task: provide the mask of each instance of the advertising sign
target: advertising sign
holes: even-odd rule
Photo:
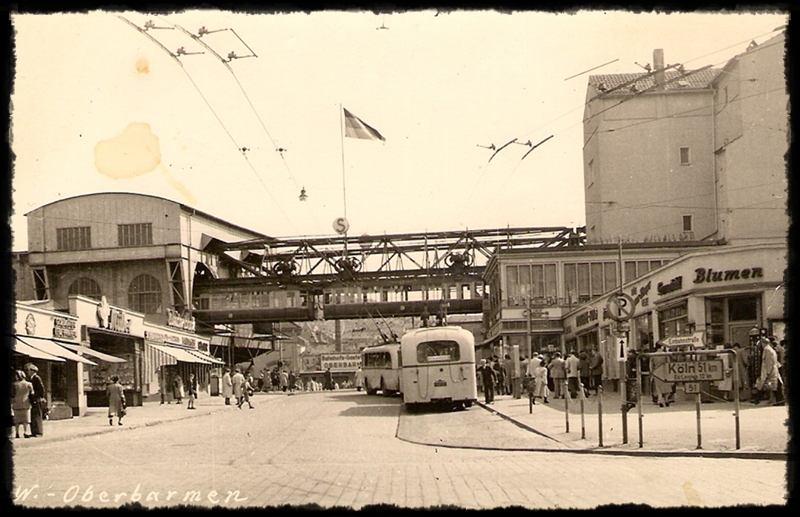
[[[322,354],[320,357],[320,361],[321,371],[330,368],[331,371],[355,371],[361,364],[361,357],[360,353],[336,353],[332,354]]]

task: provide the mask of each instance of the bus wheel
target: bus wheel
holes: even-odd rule
[[[381,378],[380,385],[380,390],[383,396],[391,396],[391,390],[386,390],[385,385],[383,378]]]
[[[463,404],[465,409],[468,408],[472,407],[473,403],[472,401],[465,401]]]
[[[368,380],[366,380],[365,383],[365,391],[367,395],[375,395],[377,392],[377,390],[371,388]]]

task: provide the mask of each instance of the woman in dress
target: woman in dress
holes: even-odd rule
[[[541,354],[538,358],[538,365],[534,367],[532,374],[534,381],[534,390],[532,403],[535,404],[536,397],[543,399],[544,403],[549,403],[548,400],[549,391],[547,382],[548,370],[545,365],[544,358]]]
[[[176,404],[181,404],[184,396],[184,384],[182,379],[179,375],[175,375],[173,382],[173,396],[176,400]]]
[[[125,402],[124,389],[119,382],[119,377],[115,375],[111,377],[111,383],[108,385],[106,390],[108,398],[108,411],[109,425],[113,425],[113,417],[118,416],[118,425],[122,426],[122,419],[125,414]]]
[[[224,374],[222,378],[222,394],[225,401],[225,405],[230,405],[230,400],[233,395],[233,388],[232,379],[229,368],[226,368]]]
[[[14,422],[16,430],[16,438],[20,438],[20,427],[23,427],[23,434],[24,438],[30,438],[31,408],[31,398],[33,394],[33,387],[31,383],[27,381],[24,372],[17,370],[15,373],[15,382],[13,388],[13,401],[12,405],[14,417]]]

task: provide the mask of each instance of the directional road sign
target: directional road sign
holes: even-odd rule
[[[723,360],[706,360],[704,361],[668,362],[660,364],[652,371],[652,375],[656,378],[664,382],[707,381],[716,381],[724,379]]]
[[[704,346],[703,337],[703,332],[696,332],[690,336],[675,336],[667,338],[661,341],[666,345],[669,346],[682,346],[680,345],[689,346],[700,347]]]

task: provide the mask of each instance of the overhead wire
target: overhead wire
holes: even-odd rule
[[[292,227],[295,232],[299,233],[293,222],[288,216],[267,187],[260,175],[242,150],[242,146],[238,143],[207,98],[178,57],[145,30],[121,15],[117,15],[118,18],[137,29],[140,33],[144,34],[152,41],[179,63],[181,69],[189,80],[205,103],[229,138],[236,148],[239,154],[244,158],[246,162],[276,206]]]

